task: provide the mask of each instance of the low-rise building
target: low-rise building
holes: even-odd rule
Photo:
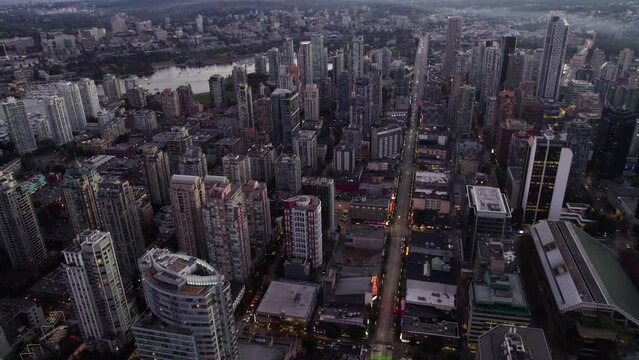
[[[259,323],[268,324],[278,323],[285,326],[293,326],[301,329],[305,329],[312,317],[316,304],[316,300],[319,290],[319,286],[314,284],[309,283],[282,281],[272,281],[262,299],[256,311],[256,318]]]

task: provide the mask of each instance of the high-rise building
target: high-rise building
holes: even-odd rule
[[[338,145],[334,147],[333,152],[334,172],[341,175],[344,174],[352,174],[355,170],[355,145],[351,143],[345,143],[341,141]]]
[[[512,214],[505,195],[501,192],[499,188],[494,187],[471,185],[466,185],[466,191],[467,203],[465,207],[465,217],[467,220],[466,238],[463,247],[462,253],[464,262],[471,265],[475,263],[478,248],[478,244],[481,240],[485,241],[491,239],[495,239],[499,240],[512,238]]]
[[[353,79],[364,75],[364,40],[363,36],[355,36],[352,40],[351,46],[349,70],[351,75]]]
[[[256,125],[258,130],[262,132],[270,133],[272,129],[271,112],[271,102],[270,98],[265,96],[258,99],[257,104]]]
[[[202,33],[203,31],[203,16],[199,14],[196,17],[195,21],[196,29],[198,33]]]
[[[146,132],[150,132],[157,129],[158,127],[157,119],[155,111],[151,110],[134,110],[133,113],[134,128],[139,131]]]
[[[77,319],[80,325],[83,339],[88,342],[97,341],[111,341],[116,340],[115,347],[125,346],[129,339],[129,332],[132,322],[114,245],[110,233],[93,230],[87,230],[76,238],[74,244],[63,251],[64,267],[67,277],[69,291]]]
[[[563,64],[567,46],[568,34],[568,23],[564,13],[560,12],[552,12],[547,25],[543,54],[537,86],[537,97],[555,99],[559,96],[559,85],[563,69]]]
[[[458,16],[449,16],[446,31],[446,46],[443,63],[444,63],[443,73],[444,77],[449,77],[452,73],[456,66],[457,58],[457,53],[460,48],[462,25],[462,18]]]
[[[202,209],[205,199],[205,185],[201,178],[197,176],[179,175],[172,175],[170,183],[170,196],[179,249],[182,252],[189,255],[203,258],[207,257],[208,250],[204,239],[203,228]]]
[[[320,116],[319,112],[320,99],[318,86],[315,84],[307,84],[304,89],[304,121],[318,121]]]
[[[246,210],[250,243],[255,258],[259,258],[264,249],[270,242],[272,238],[272,229],[270,205],[270,201],[268,197],[267,184],[253,180],[251,180],[242,185],[242,189],[246,203]]]
[[[263,76],[268,75],[268,59],[265,55],[261,54],[256,54],[254,57],[255,70],[255,74],[261,75]]]
[[[198,176],[202,178],[208,175],[208,169],[206,157],[201,148],[196,146],[193,146],[185,151],[178,159],[178,174],[183,175],[187,175]]]
[[[483,50],[481,73],[480,100],[484,105],[488,98],[496,96],[499,90],[503,54],[498,42],[496,41],[487,41]]]
[[[261,145],[255,144],[248,149],[247,155],[249,159],[251,172],[250,179],[255,180],[269,184],[273,181],[274,177],[273,164],[275,160],[275,151],[272,144]]]
[[[517,89],[524,78],[524,72],[526,68],[527,54],[523,51],[518,51],[508,55],[508,67],[506,71],[506,77],[503,84],[504,89],[513,90]],[[504,71],[502,67],[502,73]]]
[[[283,61],[282,56],[278,48],[272,48],[268,50],[269,80],[273,82],[277,82],[280,70],[280,66],[281,66]]]
[[[147,145],[143,150],[143,164],[146,177],[146,183],[148,187],[152,204],[159,206],[169,204],[170,200],[169,193],[170,171],[168,155],[163,151],[154,145]]]
[[[233,303],[229,281],[208,263],[193,256],[173,253],[164,249],[151,249],[141,258],[139,265],[143,280],[144,295],[149,309],[131,328],[135,338],[138,355],[144,360],[211,359],[240,360],[233,311]]]
[[[125,91],[127,93],[132,89],[141,85],[138,76],[134,75],[129,75],[123,79]]]
[[[233,90],[234,94],[238,94],[239,84],[245,83],[248,83],[248,78],[247,69],[245,65],[240,66],[236,65],[235,64],[232,70],[231,77],[233,86]]]
[[[327,67],[326,64],[326,50],[324,46],[324,36],[320,34],[311,34],[312,59],[313,75],[312,79],[315,84],[319,84],[326,76]]]
[[[8,128],[10,138],[19,154],[25,154],[37,150],[37,145],[31,125],[30,125],[25,106],[22,100],[17,100],[10,96],[2,105],[5,114],[7,118]]]
[[[195,113],[195,110],[193,97],[192,90],[190,85],[182,85],[177,87],[176,91],[182,114],[187,117]]]
[[[593,85],[587,81],[571,79],[568,83],[565,96],[564,97],[564,103],[567,105],[576,105],[580,98],[582,93],[588,92],[593,90]]]
[[[565,140],[565,134],[554,134],[550,132],[538,136],[530,137],[529,142],[529,150],[525,164],[522,185],[521,205],[523,212],[523,224],[533,224],[541,220],[558,220],[563,206],[564,197],[567,186],[573,154],[570,148],[566,147]]]
[[[314,172],[317,168],[318,164],[317,145],[317,135],[315,130],[301,130],[294,135],[293,144],[294,153],[299,157],[302,169]]]
[[[276,188],[279,191],[287,191],[297,195],[300,192],[301,188],[301,166],[300,159],[297,155],[281,154],[273,164]]]
[[[228,154],[223,157],[222,161],[223,165],[223,172],[224,176],[228,178],[233,185],[237,186],[241,186],[245,183],[252,178],[252,174],[251,161],[249,157],[245,155],[232,154]]]
[[[502,60],[500,80],[500,84],[503,84],[506,80],[507,75],[509,68],[511,55],[515,54],[517,37],[514,35],[502,35],[500,45],[502,52]]]
[[[137,260],[144,252],[144,237],[142,231],[136,200],[132,187],[128,181],[113,180],[104,180],[99,184],[98,191],[98,199],[99,211],[102,225],[101,228],[110,232],[118,262],[120,270],[123,274],[131,275],[137,272]]]
[[[169,88],[167,88],[162,91],[161,100],[162,98],[162,107],[163,115],[164,119],[168,121],[172,121],[179,117],[181,114],[180,100],[176,91]]]
[[[395,123],[382,126],[374,125],[371,128],[370,153],[371,159],[380,159],[397,158],[401,152],[403,141],[403,131],[400,125]]]
[[[273,142],[276,146],[281,144],[291,146],[294,133],[297,132],[300,124],[300,112],[299,95],[297,92],[284,89],[276,89],[270,94],[271,104],[271,117],[273,129],[272,134],[273,138]]]
[[[122,93],[120,85],[120,81],[119,78],[112,74],[104,74],[102,84],[105,95],[109,102],[115,102],[121,99]]]
[[[79,85],[75,83],[63,81],[55,84],[59,95],[63,97],[65,102],[67,112],[71,125],[72,131],[81,131],[85,129],[87,125],[87,123],[83,101]]]
[[[589,123],[587,119],[578,118],[565,123],[563,130],[567,136],[567,146],[572,150],[573,156],[570,171],[568,188],[569,192],[576,194],[580,193],[584,188],[587,166],[592,158],[595,134],[595,128]]]
[[[322,206],[320,201],[317,197],[308,195],[302,195],[283,200],[284,214],[284,240],[286,253],[287,257],[302,261],[313,269],[317,269],[321,267],[323,262],[322,237],[322,214],[321,210]]]
[[[313,82],[313,50],[312,45],[310,41],[301,41],[299,45],[298,54],[298,60],[297,64],[300,70],[300,76],[301,84],[304,86]]]
[[[321,177],[302,177],[302,188],[301,193],[305,195],[311,195],[316,197],[321,201],[322,207],[322,229],[332,232],[336,231],[335,216],[335,183],[333,179]]]
[[[251,257],[248,225],[244,195],[240,186],[232,185],[226,177],[221,181],[206,181],[206,200],[202,209],[205,241],[207,245],[208,262],[229,280],[243,283],[248,280],[251,268]]]
[[[64,175],[62,182],[62,189],[69,220],[76,235],[81,234],[85,229],[101,229],[101,222],[98,203],[98,191],[99,185],[102,180],[98,172],[91,166],[82,164],[76,161],[74,165],[68,168]]]
[[[281,65],[278,72],[277,84],[277,88],[287,89],[292,91],[295,90],[295,86],[292,73],[291,72],[291,66]]]
[[[504,166],[508,163],[508,160],[512,135],[521,131],[527,132],[532,132],[532,127],[523,120],[510,118],[503,122],[502,122],[498,129],[496,136],[496,143],[495,148],[496,160],[499,165]]]
[[[475,108],[475,100],[476,88],[469,85],[465,85],[460,88],[460,92],[458,104],[458,109],[455,118],[455,133],[459,135],[467,135],[471,133],[473,127],[473,123]]]
[[[0,242],[13,267],[24,267],[37,265],[45,261],[48,255],[31,198],[27,191],[13,178],[13,174],[0,171]]]
[[[100,110],[99,100],[96,86],[94,81],[90,79],[86,78],[82,78],[77,82],[82,102],[85,115],[87,119],[97,119],[97,115]]]
[[[620,75],[621,75],[627,71],[634,60],[635,59],[633,50],[629,48],[625,48],[620,51],[617,64],[618,66],[618,71]]]
[[[368,137],[373,120],[372,116],[373,110],[372,91],[369,77],[361,76],[356,78],[354,82],[354,91],[350,101],[350,112],[349,117],[350,125],[361,127],[363,137]]]
[[[66,108],[66,106],[63,98],[58,96],[52,96],[45,99],[47,114],[51,127],[54,142],[58,145],[62,145],[73,141],[73,136],[71,126]]]
[[[127,91],[127,98],[132,108],[139,109],[144,109],[147,105],[146,97],[147,93],[147,90],[139,86],[137,86]]]
[[[220,109],[224,103],[225,83],[225,79],[222,75],[216,74],[210,77],[209,80],[210,105],[212,109]]]
[[[249,85],[245,83],[239,83],[238,86],[238,90],[236,94],[237,108],[238,109],[239,125],[241,129],[251,128],[255,128],[254,119],[253,108],[252,91]]]
[[[193,140],[187,129],[185,127],[173,126],[167,134],[168,139],[166,148],[166,152],[169,158],[170,172],[172,174],[178,174],[179,157],[183,155],[186,151],[193,146]]]
[[[113,33],[124,33],[128,31],[126,23],[126,21],[121,14],[116,14],[111,17],[111,28]]]
[[[593,169],[601,178],[614,178],[620,176],[625,169],[626,160],[632,141],[633,135],[635,134],[637,115],[629,109],[617,109],[606,106],[603,110],[599,124],[595,141],[595,150],[593,156]]]
[[[282,50],[282,55],[281,57],[282,65],[286,65],[289,66],[294,64],[295,63],[294,58],[295,56],[293,39],[289,37],[287,37],[284,42]]]

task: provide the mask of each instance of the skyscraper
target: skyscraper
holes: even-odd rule
[[[565,134],[555,134],[549,132],[538,136],[530,137],[529,142],[529,150],[525,164],[522,182],[522,196],[523,224],[533,224],[541,220],[558,220],[563,206],[564,197],[568,182],[568,178],[573,155],[571,149],[565,146]]]
[[[310,41],[301,41],[299,45],[298,54],[298,60],[297,64],[300,70],[300,75],[301,83],[304,87],[304,85],[309,84],[313,82],[313,50],[312,45]]]
[[[190,85],[182,85],[177,87],[176,91],[180,105],[181,112],[184,116],[188,117],[195,113],[194,102],[193,97],[192,90]]]
[[[234,94],[238,94],[239,84],[245,83],[248,83],[248,79],[247,70],[245,65],[240,66],[236,65],[235,64],[232,70],[231,77],[233,86],[233,90]]]
[[[507,75],[509,66],[511,55],[515,54],[517,37],[513,35],[502,35],[500,45],[502,52],[502,60],[500,80],[500,84],[503,84],[506,80]]]
[[[620,51],[618,61],[618,71],[620,75],[621,75],[626,72],[631,64],[633,63],[634,59],[634,53],[633,49],[625,48]]]
[[[254,57],[255,69],[255,73],[259,75],[268,75],[268,61],[267,57],[261,54],[256,54]]]
[[[147,90],[139,86],[137,86],[127,91],[127,98],[131,106],[136,109],[144,109],[147,105],[146,97],[147,93]]]
[[[47,113],[50,123],[54,142],[58,145],[62,145],[73,141],[73,136],[71,126],[65,104],[64,99],[58,96],[50,96],[45,99]]]
[[[444,56],[444,60],[443,77],[449,77],[455,68],[457,59],[457,53],[460,48],[462,25],[462,18],[458,16],[450,16],[448,19],[446,34],[446,46]]]
[[[252,178],[251,163],[249,157],[245,155],[232,154],[228,154],[223,157],[222,161],[223,165],[223,172],[224,176],[228,178],[232,184],[238,186],[242,186],[246,182]]]
[[[599,124],[595,141],[595,150],[593,156],[593,169],[601,178],[614,178],[620,176],[625,169],[627,155],[631,145],[633,136],[635,134],[637,115],[628,109],[617,109],[606,106],[603,110]]]
[[[173,175],[170,184],[170,192],[171,204],[173,211],[173,217],[177,234],[178,244],[180,251],[191,256],[206,258],[208,250],[204,240],[202,217],[202,209],[205,199],[205,188],[204,183],[199,176]]]
[[[225,277],[205,261],[188,255],[176,254],[164,249],[150,249],[140,260],[139,265],[143,280],[144,294],[149,309],[132,327],[139,356],[144,360],[201,359],[209,359],[240,360],[233,311],[233,301],[231,295],[230,284]],[[165,304],[176,304],[169,307]]]
[[[287,65],[289,66],[295,64],[294,59],[295,55],[294,50],[294,46],[293,39],[289,37],[287,37],[284,42],[283,47],[281,59],[283,65]]]
[[[459,104],[456,116],[455,117],[455,123],[454,127],[456,135],[468,135],[472,131],[475,106],[475,98],[476,88],[468,85],[461,86],[458,104]]]
[[[7,173],[0,171],[0,241],[4,250],[7,254],[13,267],[33,266],[42,263],[48,256],[33,204],[29,195],[18,183],[13,177],[12,173]]]
[[[84,341],[111,340],[116,337],[118,346],[122,346],[128,342],[128,334],[132,321],[123,284],[120,273],[118,260],[111,237],[109,233],[95,230],[87,230],[76,238],[74,244],[63,251],[64,261],[64,267],[68,281],[68,288]]]
[[[333,179],[321,177],[302,177],[302,188],[301,193],[305,195],[311,195],[317,197],[320,201],[322,205],[322,228],[331,232],[336,231],[335,218],[335,183]]]
[[[545,41],[537,88],[537,95],[542,98],[556,99],[559,95],[559,85],[563,69],[563,63],[566,51],[568,38],[568,23],[563,12],[553,12],[550,16],[547,26]]]
[[[573,194],[578,193],[583,190],[588,163],[592,159],[595,134],[595,128],[591,125],[587,119],[581,118],[577,118],[566,123],[563,130],[567,135],[567,146],[571,148],[573,155],[569,178],[570,178],[569,186],[568,190]]]
[[[139,217],[135,196],[131,187],[128,181],[112,180],[104,180],[99,184],[98,191],[98,200],[100,216],[102,224],[101,228],[110,232],[118,262],[120,270],[123,274],[131,275],[137,272],[137,260],[144,252],[144,238]]]
[[[283,153],[276,160],[273,165],[275,176],[276,189],[279,191],[287,191],[297,195],[300,192],[301,188],[301,166],[299,157],[293,153],[292,155]]]
[[[77,82],[82,101],[84,111],[86,118],[95,120],[100,109],[99,100],[97,92],[97,89],[93,80],[86,78],[82,78]]]
[[[326,50],[324,46],[324,36],[320,34],[311,34],[312,58],[313,75],[312,79],[315,84],[319,84],[323,80],[326,75]]]
[[[271,48],[268,52],[269,76],[269,80],[276,83],[279,75],[280,67],[282,64],[282,55],[278,48]]]
[[[287,257],[303,261],[313,269],[317,269],[321,267],[323,262],[322,237],[322,225],[321,202],[317,197],[308,195],[302,195],[283,200],[284,214],[284,236],[285,248]]]
[[[363,36],[356,36],[352,39],[351,48],[351,53],[349,68],[352,78],[354,79],[360,76],[364,75],[364,40]]]
[[[236,94],[237,108],[238,109],[239,125],[241,129],[251,128],[255,128],[254,119],[253,108],[252,91],[249,85],[245,83],[239,83],[238,86],[238,90]]]
[[[264,249],[270,242],[272,238],[272,227],[271,220],[270,201],[268,197],[267,184],[253,180],[249,180],[242,187],[246,203],[245,209],[246,209],[249,237],[252,251],[258,259]]]
[[[210,105],[212,109],[220,109],[224,102],[225,84],[225,80],[223,76],[218,74],[210,76],[209,81]]]
[[[499,90],[502,61],[502,50],[499,46],[499,43],[495,41],[488,41],[485,45],[483,55],[482,71],[480,93],[480,100],[482,104],[485,104],[488,98],[496,96]]]
[[[116,102],[121,98],[122,94],[119,78],[112,74],[104,74],[102,84],[105,95],[109,102]]]
[[[275,151],[272,144],[262,145],[257,144],[250,147],[247,153],[250,163],[251,174],[250,179],[256,180],[261,182],[270,183],[274,179],[273,164],[275,160]]]
[[[23,101],[10,97],[1,105],[7,118],[9,135],[12,142],[14,143],[19,154],[25,154],[37,150],[37,144],[27,115],[25,106]]]
[[[273,138],[273,142],[276,146],[281,144],[291,146],[294,133],[298,130],[300,123],[300,108],[299,97],[297,92],[284,89],[276,89],[270,94],[271,102],[271,117],[273,129],[272,134]]]
[[[313,172],[317,169],[318,162],[317,147],[317,135],[315,130],[301,130],[294,135],[293,145],[294,153],[300,158],[301,168]]]
[[[162,106],[163,116],[165,120],[169,121],[173,121],[181,115],[181,110],[179,98],[177,93],[174,89],[167,88],[162,91],[161,100],[162,98]]]
[[[340,112],[345,113],[349,111],[350,107],[350,97],[351,93],[350,80],[350,75],[347,71],[343,71],[338,74],[337,79],[337,87],[338,109]]]
[[[76,161],[74,166],[69,167],[65,173],[61,184],[66,207],[70,222],[76,235],[81,234],[84,230],[91,229],[101,229],[101,223],[98,204],[98,189],[99,185],[102,180],[100,175],[92,166],[84,165]]]
[[[214,266],[223,275],[231,281],[244,282],[248,279],[251,268],[251,257],[249,237],[249,233],[244,195],[240,186],[232,185],[226,177],[223,181],[206,180],[206,199],[203,208],[203,220],[205,241],[207,245],[209,263]]]
[[[208,175],[208,168],[205,154],[203,153],[201,147],[193,146],[185,151],[185,153],[180,156],[178,160],[178,174],[185,175],[199,176],[203,179],[204,177]]]
[[[170,171],[171,174],[178,174],[179,157],[184,154],[184,152],[193,146],[193,140],[187,129],[185,127],[173,126],[168,134],[168,138],[166,150],[169,159]]]
[[[307,84],[304,89],[304,121],[318,121],[320,118],[319,112],[320,99],[318,86],[315,84]]]
[[[55,84],[60,96],[64,98],[67,112],[71,125],[72,131],[81,131],[85,129],[87,125],[87,121],[84,108],[82,95],[81,94],[79,85],[76,83],[62,81]]]
[[[168,204],[170,201],[169,193],[170,171],[168,156],[165,152],[161,150],[155,145],[147,145],[143,150],[143,158],[144,170],[146,178],[146,183],[149,189],[152,204],[159,206]]]

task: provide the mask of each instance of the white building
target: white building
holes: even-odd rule
[[[283,201],[284,212],[285,246],[287,257],[295,259],[302,260],[312,268],[317,269],[321,267],[323,262],[321,201],[316,197],[308,195],[302,195],[293,197]]]
[[[95,83],[93,80],[87,78],[83,78],[78,81],[79,92],[81,96],[84,112],[87,118],[97,119],[98,114],[100,109],[99,100]]]
[[[66,108],[66,106],[63,98],[58,96],[53,96],[45,98],[47,113],[50,123],[54,142],[58,145],[62,145],[73,141],[73,137],[71,125]]]
[[[559,84],[562,76],[564,59],[566,51],[568,38],[568,24],[564,12],[552,12],[547,25],[543,54],[537,86],[537,96],[544,98],[556,99],[559,95]]]
[[[373,126],[371,129],[370,154],[371,159],[378,159],[395,158],[399,156],[402,148],[403,134],[402,128],[397,123],[384,126]]]
[[[334,164],[334,169],[335,173],[342,174],[349,174],[355,172],[355,148],[353,144],[347,144],[339,143],[334,149],[334,156],[333,160]]]
[[[304,88],[304,117],[305,121],[317,121],[320,119],[319,102],[319,90],[317,84],[306,84]]]
[[[109,233],[95,230],[86,230],[75,239],[75,243],[63,251],[64,263],[64,268],[67,275],[69,290],[77,318],[85,341],[100,340],[108,339],[115,336],[120,342],[115,346],[125,344],[128,339],[127,334],[132,322],[113,244]]]
[[[188,255],[176,254],[164,249],[150,249],[138,262],[143,281],[144,294],[149,309],[132,327],[139,356],[144,360],[197,359],[218,359],[239,360],[239,352],[237,342],[237,333],[234,320],[230,285],[223,275],[205,261]]]
[[[241,186],[249,180],[251,179],[251,163],[249,157],[245,155],[227,154],[222,158],[223,166],[223,173],[225,177],[229,178],[234,185]]]
[[[66,108],[71,125],[72,131],[81,131],[85,129],[87,124],[83,100],[78,83],[66,82],[57,82],[56,87],[59,95],[63,97],[66,105]]]
[[[37,150],[37,145],[32,128],[29,121],[23,101],[17,100],[10,96],[2,105],[5,114],[7,118],[9,134],[10,138],[15,145],[19,154],[25,154]]]
[[[300,159],[300,164],[302,169],[309,169],[314,172],[317,168],[318,163],[317,146],[317,135],[315,130],[301,130],[294,136],[293,143],[293,148],[295,153]]]
[[[236,99],[238,112],[239,122],[240,128],[254,128],[254,115],[253,108],[252,91],[249,85],[245,83],[239,83],[238,86],[238,90]]]

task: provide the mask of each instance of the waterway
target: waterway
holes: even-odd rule
[[[219,64],[200,67],[187,67],[171,66],[157,70],[154,74],[142,80],[139,84],[148,90],[152,93],[168,88],[177,88],[178,86],[190,84],[192,89],[193,93],[203,93],[209,91],[208,82],[209,77],[215,74],[226,76],[231,75],[234,65],[246,65],[248,73],[253,73],[255,69],[253,58],[226,64]]]

